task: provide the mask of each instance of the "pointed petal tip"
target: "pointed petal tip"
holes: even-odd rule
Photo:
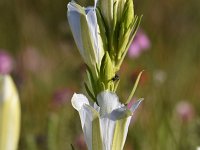
[[[134,112],[139,106],[144,99],[145,98],[141,98],[135,102],[131,107],[130,109],[133,114]]]

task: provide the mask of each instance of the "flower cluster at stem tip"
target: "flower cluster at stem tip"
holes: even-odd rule
[[[98,0],[100,1],[95,1],[94,6],[82,7],[78,4],[73,1],[68,4],[68,19],[71,30],[77,46],[80,53],[84,61],[87,66],[87,75],[88,79],[85,82],[85,87],[88,94],[95,102],[98,94],[102,91],[108,90],[114,92],[115,92],[119,83],[119,79],[115,80],[117,74],[130,46],[138,28],[141,20],[141,18],[134,14],[134,6],[132,0]]]
[[[76,44],[83,60],[87,66],[87,78],[84,83],[86,91],[90,99],[86,98],[83,94],[74,94],[71,101],[73,106],[79,113],[86,143],[89,150],[122,150],[124,145],[128,130],[130,120],[134,112],[138,107],[142,100],[142,98],[128,108],[127,105],[133,97],[135,91],[142,73],[141,71],[138,76],[131,92],[124,105],[121,103],[116,93],[120,80],[117,74],[125,57],[139,26],[142,17],[134,14],[134,9],[133,0],[95,0],[94,5],[87,7],[83,7],[73,1],[69,2],[67,15],[69,24]]]

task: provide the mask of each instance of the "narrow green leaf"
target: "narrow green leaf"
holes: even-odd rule
[[[136,15],[133,23],[131,31],[132,30],[130,37],[129,35],[129,38],[128,42],[129,40],[128,44],[123,45],[125,46],[125,47],[125,49],[122,55],[122,57],[120,57],[119,61],[116,62],[116,71],[118,71],[119,70],[122,63],[124,59],[131,44],[133,40],[133,39],[135,36],[140,24],[142,17],[141,15],[138,21],[138,17]],[[124,48],[120,48],[120,49],[124,49]],[[123,50],[118,50],[121,51]]]
[[[96,71],[99,78],[100,75],[100,66],[99,68],[97,63],[96,66]]]
[[[48,145],[48,150],[54,150],[58,148],[57,131],[58,133],[59,116],[58,118],[57,114],[52,113],[49,115],[48,122],[48,130],[47,137],[48,135],[48,140],[47,147]]]
[[[139,82],[141,76],[143,72],[144,71],[141,71],[138,76],[132,90],[130,95],[129,96],[125,104],[128,104],[131,100],[135,92]]]
[[[88,78],[90,81],[91,90],[89,91],[93,90],[93,94],[96,95],[98,90],[97,91],[98,87],[96,86],[97,82],[96,80],[95,82],[95,80],[92,73],[91,69],[87,66],[87,71],[86,71]],[[90,89],[90,88],[89,87],[89,89]]]
[[[107,42],[107,38],[106,34],[107,34],[105,21],[104,20],[101,13],[100,12],[100,11],[97,7],[96,11],[97,19],[100,32],[99,34],[100,34],[102,40],[103,48],[106,52],[108,48]]]
[[[84,84],[85,88],[87,93],[95,103],[96,100],[95,97],[90,90],[87,84],[85,82]]]
[[[90,74],[88,70],[86,70],[86,71],[88,82],[89,85],[88,86],[92,88],[92,81],[93,83],[92,79],[93,80],[91,75]]]
[[[134,16],[136,17],[137,17],[136,23],[135,21],[133,28],[132,26],[132,31],[129,42],[127,45],[126,49],[128,50],[136,34],[141,22],[143,16],[142,14],[139,18],[138,20],[138,16]]]
[[[120,81],[120,79],[116,81],[114,89],[114,91],[115,93],[117,89]]]

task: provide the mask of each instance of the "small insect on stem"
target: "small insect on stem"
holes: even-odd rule
[[[111,80],[114,81],[118,81],[119,79],[119,75],[116,74]]]

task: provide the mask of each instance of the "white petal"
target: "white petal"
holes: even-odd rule
[[[113,140],[115,129],[116,121],[114,121],[106,117],[105,118],[101,118],[100,121],[101,128],[101,132],[103,139],[102,138],[103,144],[103,150],[111,150],[111,148]]]
[[[79,113],[81,121],[82,128],[84,133],[84,135],[88,149],[91,150],[92,150],[92,141],[93,133],[92,135],[93,124],[93,120],[97,118],[98,117],[99,119],[99,115],[98,113],[95,109],[90,106],[86,104],[80,109]]]
[[[81,119],[81,123],[84,134],[85,139],[87,146],[89,150],[92,150],[92,114],[91,114],[89,109],[86,108],[88,107],[83,107],[79,112],[79,114]]]
[[[77,46],[83,58],[84,56],[84,50],[82,41],[81,36],[82,38],[81,33],[81,28],[80,19],[80,15],[85,15],[82,13],[85,13],[80,11],[82,10],[79,10],[84,8],[77,8],[77,6],[74,2],[70,2],[68,5],[68,20],[70,27],[72,31],[73,36],[75,40]]]
[[[127,118],[128,117],[132,115],[132,113],[129,109],[128,110],[126,106],[122,106],[124,107],[121,107],[112,111],[110,115],[110,119],[114,120],[114,121]]]
[[[71,102],[73,107],[78,111],[80,111],[84,104],[85,104],[89,105],[89,101],[88,101],[87,97],[82,94],[78,94],[74,93],[74,95],[72,97]]]
[[[122,106],[122,105],[119,101],[118,97],[115,93],[107,91],[105,91],[101,92],[101,93],[97,95],[97,101],[100,107],[100,115],[103,116],[112,112],[113,110],[118,108]]]
[[[95,10],[97,5],[98,0],[95,0],[94,6]]]
[[[93,124],[93,121],[93,120],[98,119],[99,119],[99,114],[98,112],[99,108],[95,103],[90,105],[90,104],[87,98],[82,94],[77,94],[75,93],[72,98],[72,105],[79,113],[80,118],[81,122],[82,129],[84,133],[85,140],[88,148],[88,150],[92,150],[92,143],[93,139],[92,138],[94,134],[92,132],[93,130],[93,125],[95,125],[95,127],[94,128],[97,129],[99,125],[100,126],[98,122],[94,122],[97,124]],[[96,132],[98,133],[97,130]],[[94,105],[94,109],[93,107]],[[99,130],[100,132],[100,129]]]
[[[98,40],[98,27],[96,13],[94,9],[95,8],[90,8],[87,14],[87,18],[89,30],[90,30],[91,37],[93,37],[93,39],[92,39],[94,44],[95,54],[96,60],[97,62],[95,63],[100,64],[100,50]]]
[[[110,150],[114,148],[115,150],[116,146],[116,145],[113,145],[113,142],[117,142],[117,148],[117,149],[122,150],[127,136],[129,124],[130,124],[131,116],[121,119],[117,120],[112,120],[112,119],[108,117],[100,118],[101,131],[103,144],[104,150]],[[114,141],[114,138],[117,138],[117,141]],[[117,127],[118,129],[115,128]],[[121,141],[118,141],[119,140]]]

